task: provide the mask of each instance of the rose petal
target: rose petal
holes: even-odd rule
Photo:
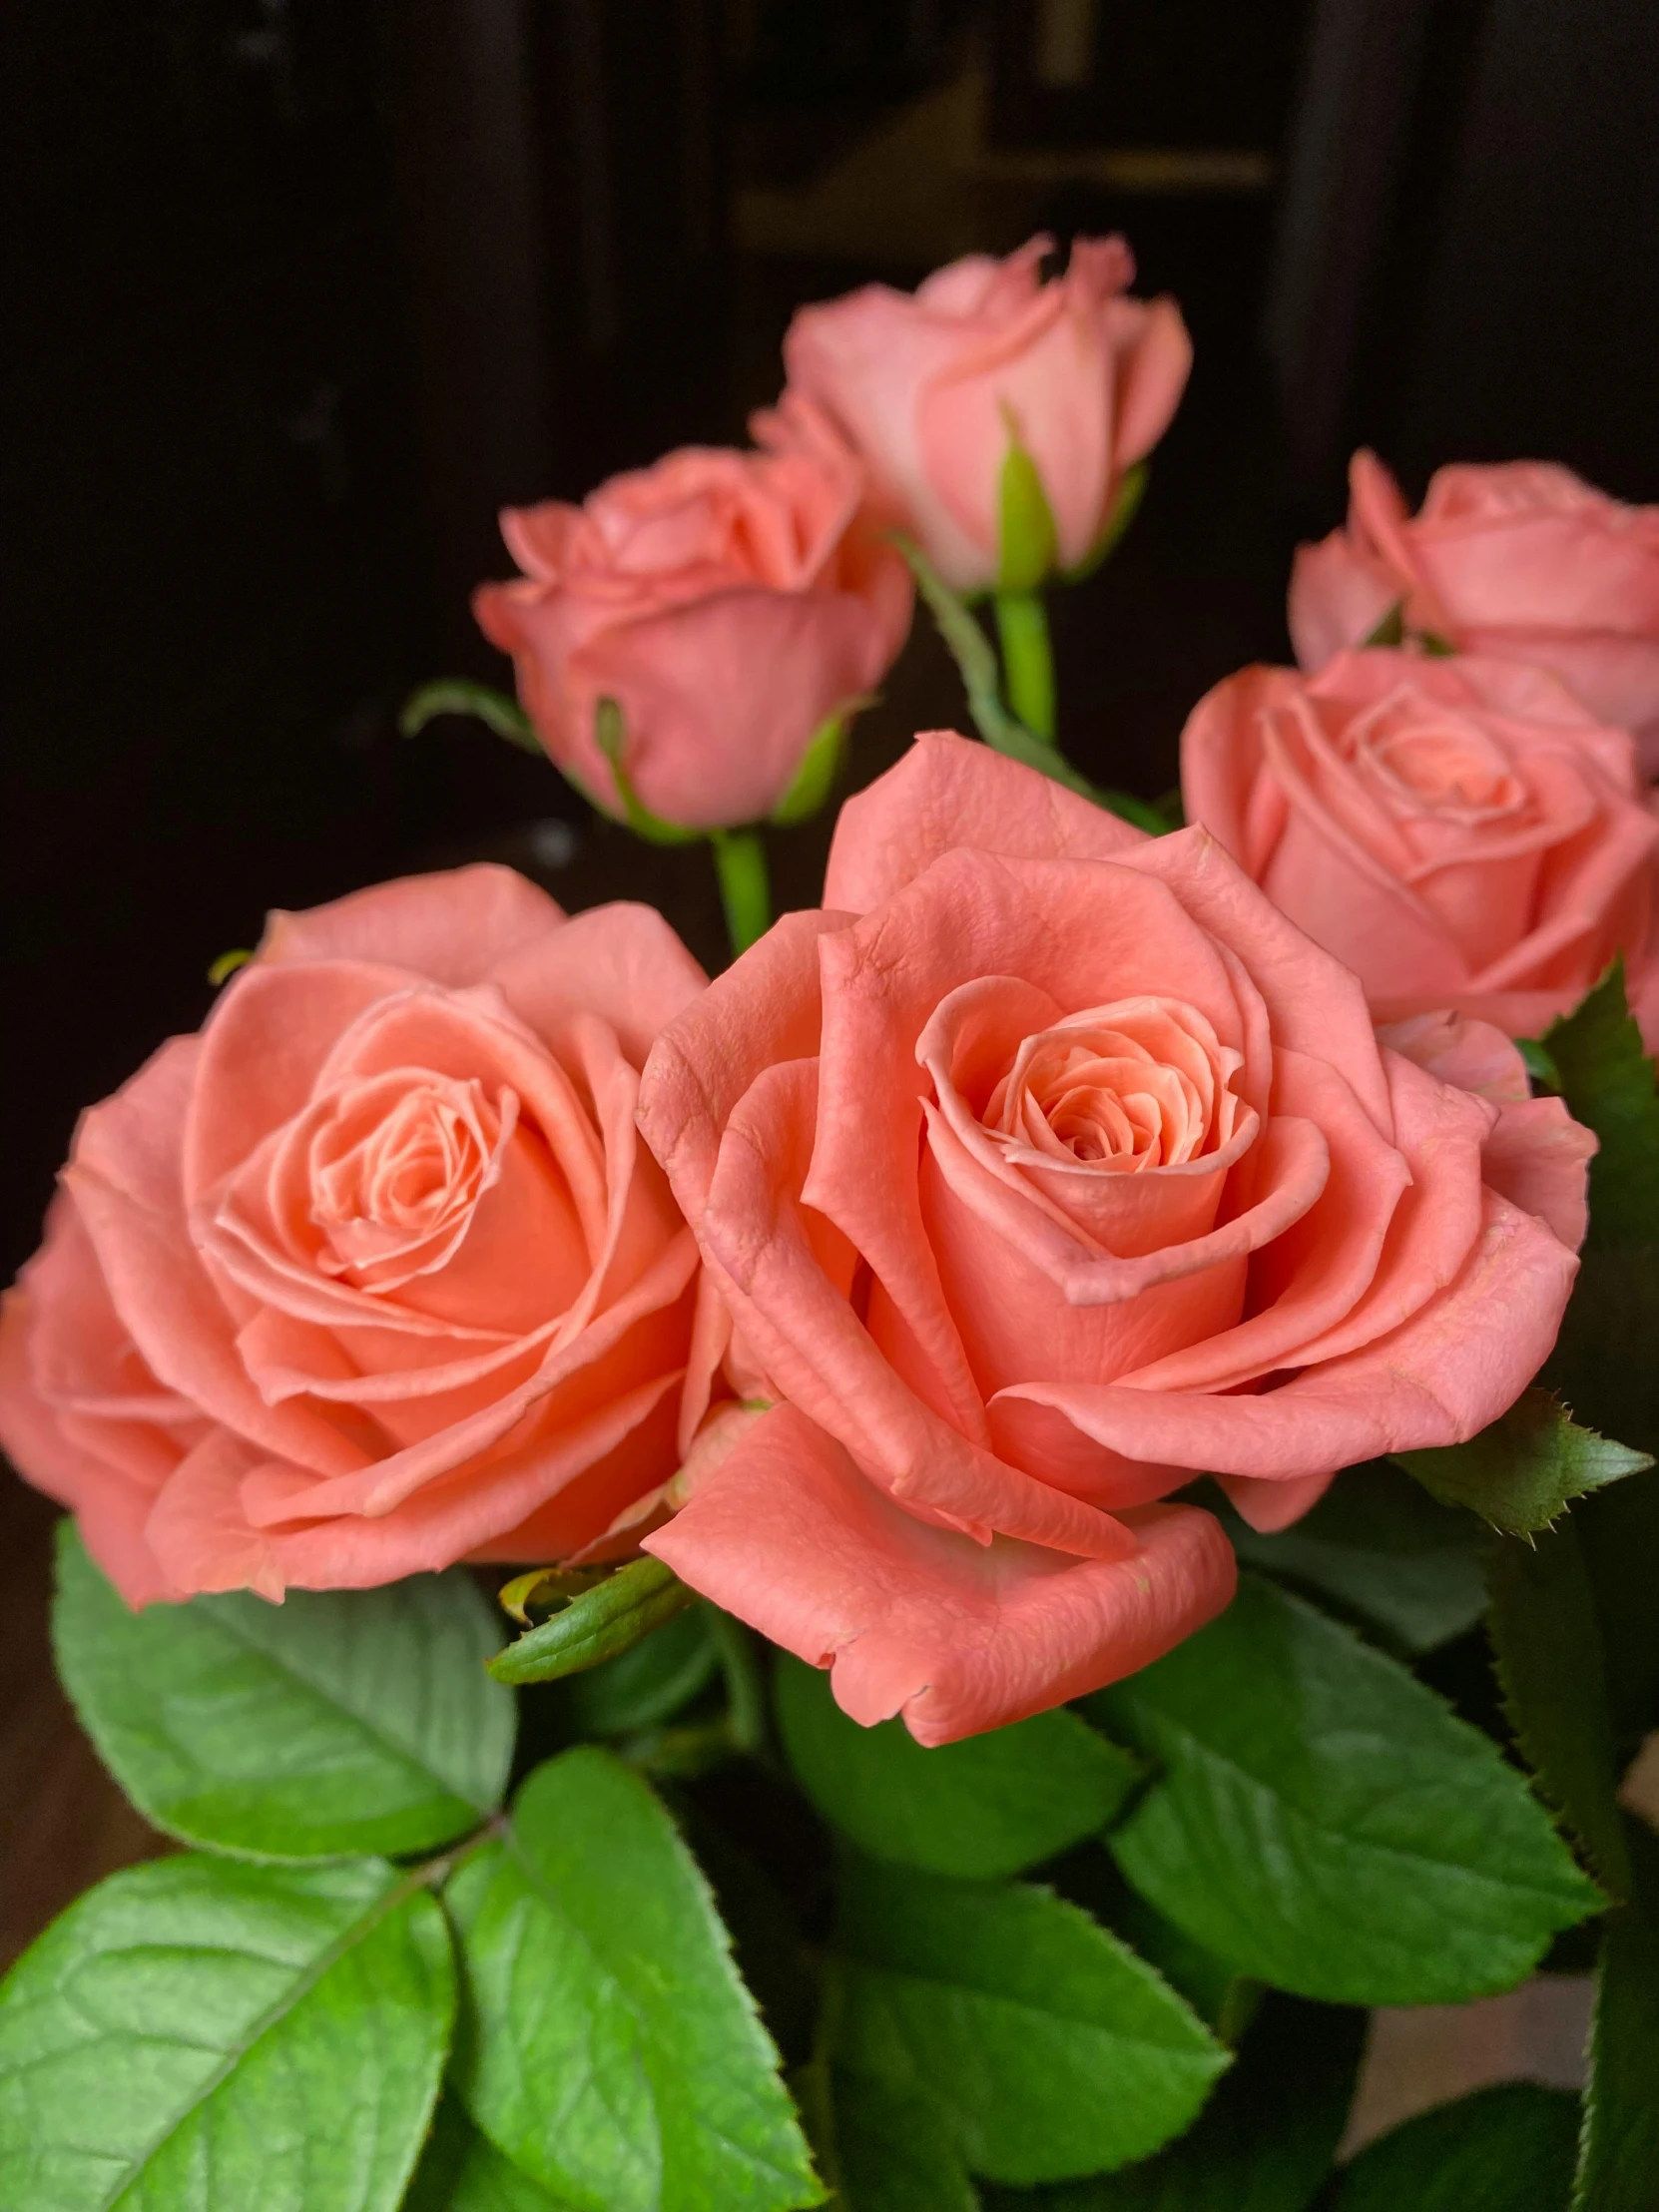
[[[564,917],[556,902],[515,870],[487,862],[377,884],[321,906],[297,912],[276,909],[270,915],[258,956],[260,964],[340,961],[401,969],[456,988],[487,979],[504,959],[559,936]]]

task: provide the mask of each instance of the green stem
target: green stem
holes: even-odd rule
[[[772,917],[765,846],[761,832],[756,829],[716,830],[710,832],[726,921],[735,956],[740,954],[766,932]]]
[[[1056,742],[1055,683],[1046,612],[1038,593],[997,593],[994,601],[1010,707],[1021,722],[1047,744]]]

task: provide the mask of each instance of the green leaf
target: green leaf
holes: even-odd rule
[[[1523,2081],[1492,2086],[1419,2115],[1372,2143],[1348,2166],[1335,2196],[1333,2212],[1564,2212],[1572,2179],[1579,2110],[1575,2094]]]
[[[1538,1039],[1518,1038],[1513,1041],[1521,1057],[1533,1089],[1559,1094],[1562,1079],[1552,1056]]]
[[[1578,2167],[1572,2198],[1572,2212],[1653,2212],[1655,2179],[1659,2174],[1659,1926],[1633,1907],[1609,1916],[1603,1936]]]
[[[1112,1731],[1164,1770],[1107,1842],[1129,1882],[1194,1938],[1259,1979],[1306,1996],[1366,2005],[1451,2002],[1511,1987],[1536,1963],[1554,1932],[1585,1918],[1600,1902],[1523,1781],[1488,1739],[1463,1723],[1399,1665],[1287,1591],[1248,1573],[1230,1610],[1148,1669],[1090,1701]]]
[[[815,817],[825,805],[845,755],[847,735],[852,718],[865,707],[873,704],[873,696],[866,694],[842,704],[824,720],[812,738],[793,783],[774,809],[770,819],[779,826],[792,826]]]
[[[1403,601],[1396,601],[1376,624],[1373,629],[1361,642],[1364,648],[1397,648],[1404,643]]]
[[[1075,567],[1065,572],[1063,580],[1069,584],[1081,583],[1098,570],[1116,549],[1138,513],[1149,482],[1150,466],[1145,460],[1132,464],[1123,474],[1105,522],[1090,549]]]
[[[582,1746],[537,1768],[517,1794],[508,1837],[471,1857],[451,1881],[446,1899],[460,1931],[471,1996],[471,2035],[460,2064],[460,2090],[477,2125],[537,2182],[585,2212],[671,2212],[707,2205],[728,2212],[783,2212],[821,2202],[806,2145],[776,2070],[777,2055],[731,1962],[726,1936],[695,1863],[647,1785],[607,1752]]]
[[[1477,1435],[1461,1444],[1396,1453],[1394,1459],[1443,1504],[1466,1506],[1503,1534],[1522,1537],[1551,1526],[1571,1501],[1654,1464],[1650,1456],[1577,1425],[1548,1390],[1533,1387]]]
[[[528,717],[515,700],[491,687],[468,679],[452,678],[433,681],[412,692],[398,716],[398,729],[405,738],[417,735],[431,720],[450,715],[480,719],[494,734],[544,762],[549,759]]]
[[[1007,417],[1008,439],[998,484],[998,534],[999,562],[996,589],[999,594],[1029,594],[1037,591],[1056,566],[1058,533],[1035,460],[1019,440],[1012,416]]]
[[[1204,1502],[1221,1519],[1240,1559],[1291,1585],[1337,1601],[1339,1609],[1379,1628],[1393,1645],[1411,1655],[1431,1651],[1475,1625],[1485,1605],[1484,1538],[1467,1516],[1438,1504],[1398,1468],[1379,1460],[1348,1469],[1295,1527],[1274,1535],[1255,1531],[1216,1493]]]
[[[278,1870],[183,1854],[118,1874],[74,1904],[21,1959],[0,1991],[0,2174],[7,2204],[37,2212],[386,2212],[401,2200],[436,2098],[454,2004],[453,1967],[441,1914],[426,1891],[381,1862]]]
[[[701,1604],[678,1613],[641,1642],[594,1669],[573,1676],[568,1687],[572,1719],[580,1734],[592,1737],[618,1737],[658,1726],[689,1704],[712,1680],[720,1665],[719,1649],[712,1630],[711,1608]]]
[[[696,1600],[696,1594],[659,1561],[649,1555],[625,1565],[603,1581],[564,1602],[557,1611],[489,1661],[489,1671],[498,1681],[515,1684],[549,1680],[590,1669],[627,1651]]]
[[[840,2071],[833,2078],[835,2140],[840,2168],[834,2212],[979,2212],[980,2201],[947,2127],[926,2101],[897,2092],[887,2084]]]
[[[453,2093],[441,2097],[431,2134],[403,2205],[403,2212],[570,2212],[569,2206],[548,2194],[506,2158],[475,2129]]]
[[[1621,1770],[1609,1715],[1605,1657],[1576,1517],[1530,1544],[1511,1540],[1492,1545],[1488,1564],[1492,1604],[1488,1624],[1507,1716],[1546,1797],[1562,1812],[1603,1881],[1621,1898],[1630,1896],[1631,1870],[1617,1794]]]
[[[939,1749],[922,1749],[897,1719],[866,1729],[846,1717],[835,1704],[827,1674],[785,1654],[776,1668],[776,1701],[785,1748],[798,1778],[819,1811],[868,1854],[940,1874],[985,1879],[1011,1875],[1059,1853],[1106,1826],[1141,1776],[1141,1766],[1069,1711],[1059,1710]]]
[[[1601,1144],[1589,1168],[1590,1222],[1585,1248],[1590,1252],[1659,1247],[1659,1098],[1655,1089],[1655,1071],[1627,1005],[1622,956],[1572,1013],[1554,1022],[1541,1040],[1557,1071],[1561,1093],[1575,1119],[1593,1129]]]
[[[840,2066],[930,2105],[968,2169],[999,2181],[1032,2182],[1106,2169],[1146,2155],[1191,2122],[1229,2057],[1192,2011],[1154,1971],[1081,1910],[1042,1888],[961,1883],[869,1861],[854,1861],[845,1872],[830,2001],[831,2049]]]
[[[1191,2129],[1152,2158],[1109,2175],[1018,2195],[998,2193],[993,2212],[1306,2212],[1320,2195],[1345,2127],[1365,2038],[1368,2017],[1359,2009],[1336,2009],[1271,1991],[1233,2066]],[[1402,2199],[1395,2212],[1408,2212],[1408,2200]]]
[[[421,1851],[452,1840],[500,1802],[513,1750],[515,1704],[483,1671],[495,1637],[490,1607],[465,1572],[416,1576],[377,1590],[293,1593],[279,1607],[245,1592],[130,1610],[88,1557],[71,1520],[60,1524],[53,1632],[59,1671],[82,1722],[123,1790],[155,1825],[189,1842],[253,1858],[287,1859]]]
[[[665,846],[679,845],[697,841],[708,832],[673,824],[643,808],[625,768],[626,734],[622,708],[615,699],[601,697],[595,704],[595,743],[610,766],[618,798],[627,827],[646,841]]]

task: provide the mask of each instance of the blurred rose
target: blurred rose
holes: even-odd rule
[[[657,1166],[635,1137],[638,1070],[657,1031],[705,988],[702,972],[653,909],[613,904],[567,920],[544,894],[509,870],[482,866],[390,883],[272,923],[258,957],[229,986],[200,1034],[169,1041],[122,1090],[83,1116],[41,1250],[6,1299],[0,1330],[0,1440],[24,1476],[77,1510],[91,1552],[132,1603],[209,1589],[366,1586],[469,1556],[542,1561],[588,1545],[676,1467],[675,1430],[695,1307],[696,1250]]]
[[[524,577],[478,589],[473,610],[487,637],[514,658],[520,699],[554,762],[607,812],[624,814],[612,770],[596,742],[596,703],[610,697],[623,709],[626,777],[646,811],[693,830],[735,826],[769,818],[792,788],[820,726],[877,685],[904,642],[913,602],[908,570],[861,510],[863,470],[836,437],[820,434],[781,436],[769,452],[687,449],[605,483],[579,507],[555,502],[502,513],[503,536]]]
[[[1065,275],[1044,283],[1038,272],[1054,241],[1041,235],[1005,261],[972,255],[933,274],[912,296],[878,283],[797,313],[784,342],[790,401],[803,397],[827,410],[867,462],[877,498],[891,519],[911,532],[945,580],[962,591],[994,586],[999,567],[999,486],[1011,437],[1032,457],[1054,520],[1061,569],[1080,564],[1102,533],[1125,470],[1151,450],[1167,428],[1182,395],[1191,362],[1191,344],[1175,301],[1130,298],[1135,264],[1124,240],[1074,241]]]
[[[662,1035],[645,1073],[640,1120],[705,1251],[705,1284],[724,1297],[744,1390],[786,1400],[736,1434],[646,1545],[697,1587],[812,1663],[833,1666],[838,1702],[865,1724],[900,1711],[919,1740],[940,1743],[1044,1709],[1142,1666],[1221,1609],[1234,1587],[1231,1551],[1211,1515],[1160,1500],[1209,1468],[1259,1527],[1288,1525],[1349,1462],[1470,1436],[1513,1401],[1550,1350],[1574,1275],[1589,1141],[1555,1100],[1508,1120],[1519,1056],[1492,1033],[1411,1035],[1414,1057],[1379,1043],[1357,980],[1280,914],[1202,829],[1153,839],[1026,769],[954,737],[933,736],[842,811],[821,912],[788,915]]]
[[[1392,478],[1376,456],[1362,449],[1351,464],[1351,506],[1347,528],[1298,551],[1291,588],[1290,625],[1298,660],[1313,672],[1341,649],[1363,644],[1396,605],[1408,632],[1427,633],[1460,650],[1525,662],[1558,674],[1599,721],[1634,732],[1649,776],[1659,771],[1659,507],[1624,506],[1555,464],[1454,465],[1435,472],[1420,512],[1412,519]]]
[[[1182,781],[1188,818],[1207,827],[1286,914],[1361,976],[1379,1019],[1449,1006],[1477,1015],[1515,1036],[1536,1034],[1580,999],[1622,949],[1631,998],[1651,1042],[1659,1043],[1659,966],[1653,942],[1658,822],[1643,798],[1630,734],[1600,727],[1558,680],[1524,664],[1374,649],[1340,654],[1314,679],[1276,668],[1250,668],[1220,684],[1193,710],[1182,739]]]

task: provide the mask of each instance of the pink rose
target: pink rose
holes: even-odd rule
[[[1379,1019],[1453,1006],[1517,1035],[1535,1035],[1585,994],[1618,950],[1626,954],[1632,1000],[1650,1035],[1659,1042],[1659,960],[1655,960],[1655,856],[1659,826],[1640,789],[1630,734],[1601,727],[1555,677],[1525,664],[1373,649],[1340,654],[1312,681],[1291,670],[1254,667],[1222,682],[1197,705],[1182,736],[1183,789],[1189,819],[1205,824],[1285,914],[1360,975]]]
[[[1454,465],[1435,472],[1419,515],[1410,517],[1395,482],[1376,456],[1363,449],[1352,458],[1349,526],[1298,552],[1290,591],[1290,628],[1302,667],[1317,671],[1342,648],[1362,644],[1396,604],[1407,632],[1426,632],[1463,651],[1531,663],[1565,680],[1598,721],[1634,732],[1649,775],[1659,770],[1659,508],[1622,505],[1555,464]]]
[[[1033,458],[1055,523],[1061,569],[1080,564],[1102,533],[1124,471],[1158,443],[1179,403],[1191,365],[1191,343],[1175,301],[1128,297],[1135,263],[1123,239],[1074,242],[1065,276],[1044,283],[1039,267],[1054,241],[1041,235],[1005,261],[972,255],[934,273],[912,296],[878,283],[797,312],[784,342],[790,401],[806,398],[832,417],[867,462],[878,501],[916,538],[944,579],[962,591],[992,587],[999,566],[999,485],[1011,437]]]
[[[620,903],[571,918],[510,870],[479,866],[385,884],[302,914],[275,914],[258,957],[227,988],[201,1033],[169,1041],[120,1092],[83,1116],[42,1248],[7,1299],[0,1327],[0,1440],[24,1476],[78,1511],[90,1549],[132,1603],[204,1589],[370,1586],[465,1557],[543,1560],[586,1547],[676,1466],[675,1431],[696,1304],[696,1247],[634,1126],[640,1068],[656,1033],[706,987],[702,972],[654,910]]]
[[[487,637],[514,659],[520,697],[553,761],[600,807],[624,814],[612,769],[596,743],[596,703],[610,697],[623,708],[626,776],[645,810],[692,830],[728,827],[769,818],[788,794],[822,725],[876,686],[904,643],[913,600],[906,566],[862,512],[863,470],[839,442],[817,425],[763,453],[689,448],[605,483],[579,507],[556,502],[502,513],[503,536],[524,577],[478,589],[473,610]]]
[[[1587,1142],[1555,1100],[1504,1124],[1519,1056],[1490,1034],[1412,1042],[1502,1088],[1502,1103],[1445,1082],[1377,1038],[1358,981],[1275,909],[1202,829],[1153,839],[1024,768],[956,737],[933,735],[841,813],[821,911],[788,915],[664,1032],[646,1069],[640,1115],[727,1305],[734,1354],[779,1403],[738,1437],[646,1544],[694,1585],[812,1663],[833,1666],[836,1699],[865,1724],[900,1711],[921,1742],[941,1743],[1039,1711],[1142,1666],[1227,1604],[1235,1565],[1218,1523],[1196,1507],[1157,1502],[1211,1468],[1258,1527],[1287,1525],[1352,1461],[1470,1436],[1511,1402],[1550,1351],[1577,1265]],[[1501,1129],[1502,1187],[1486,1165]]]

